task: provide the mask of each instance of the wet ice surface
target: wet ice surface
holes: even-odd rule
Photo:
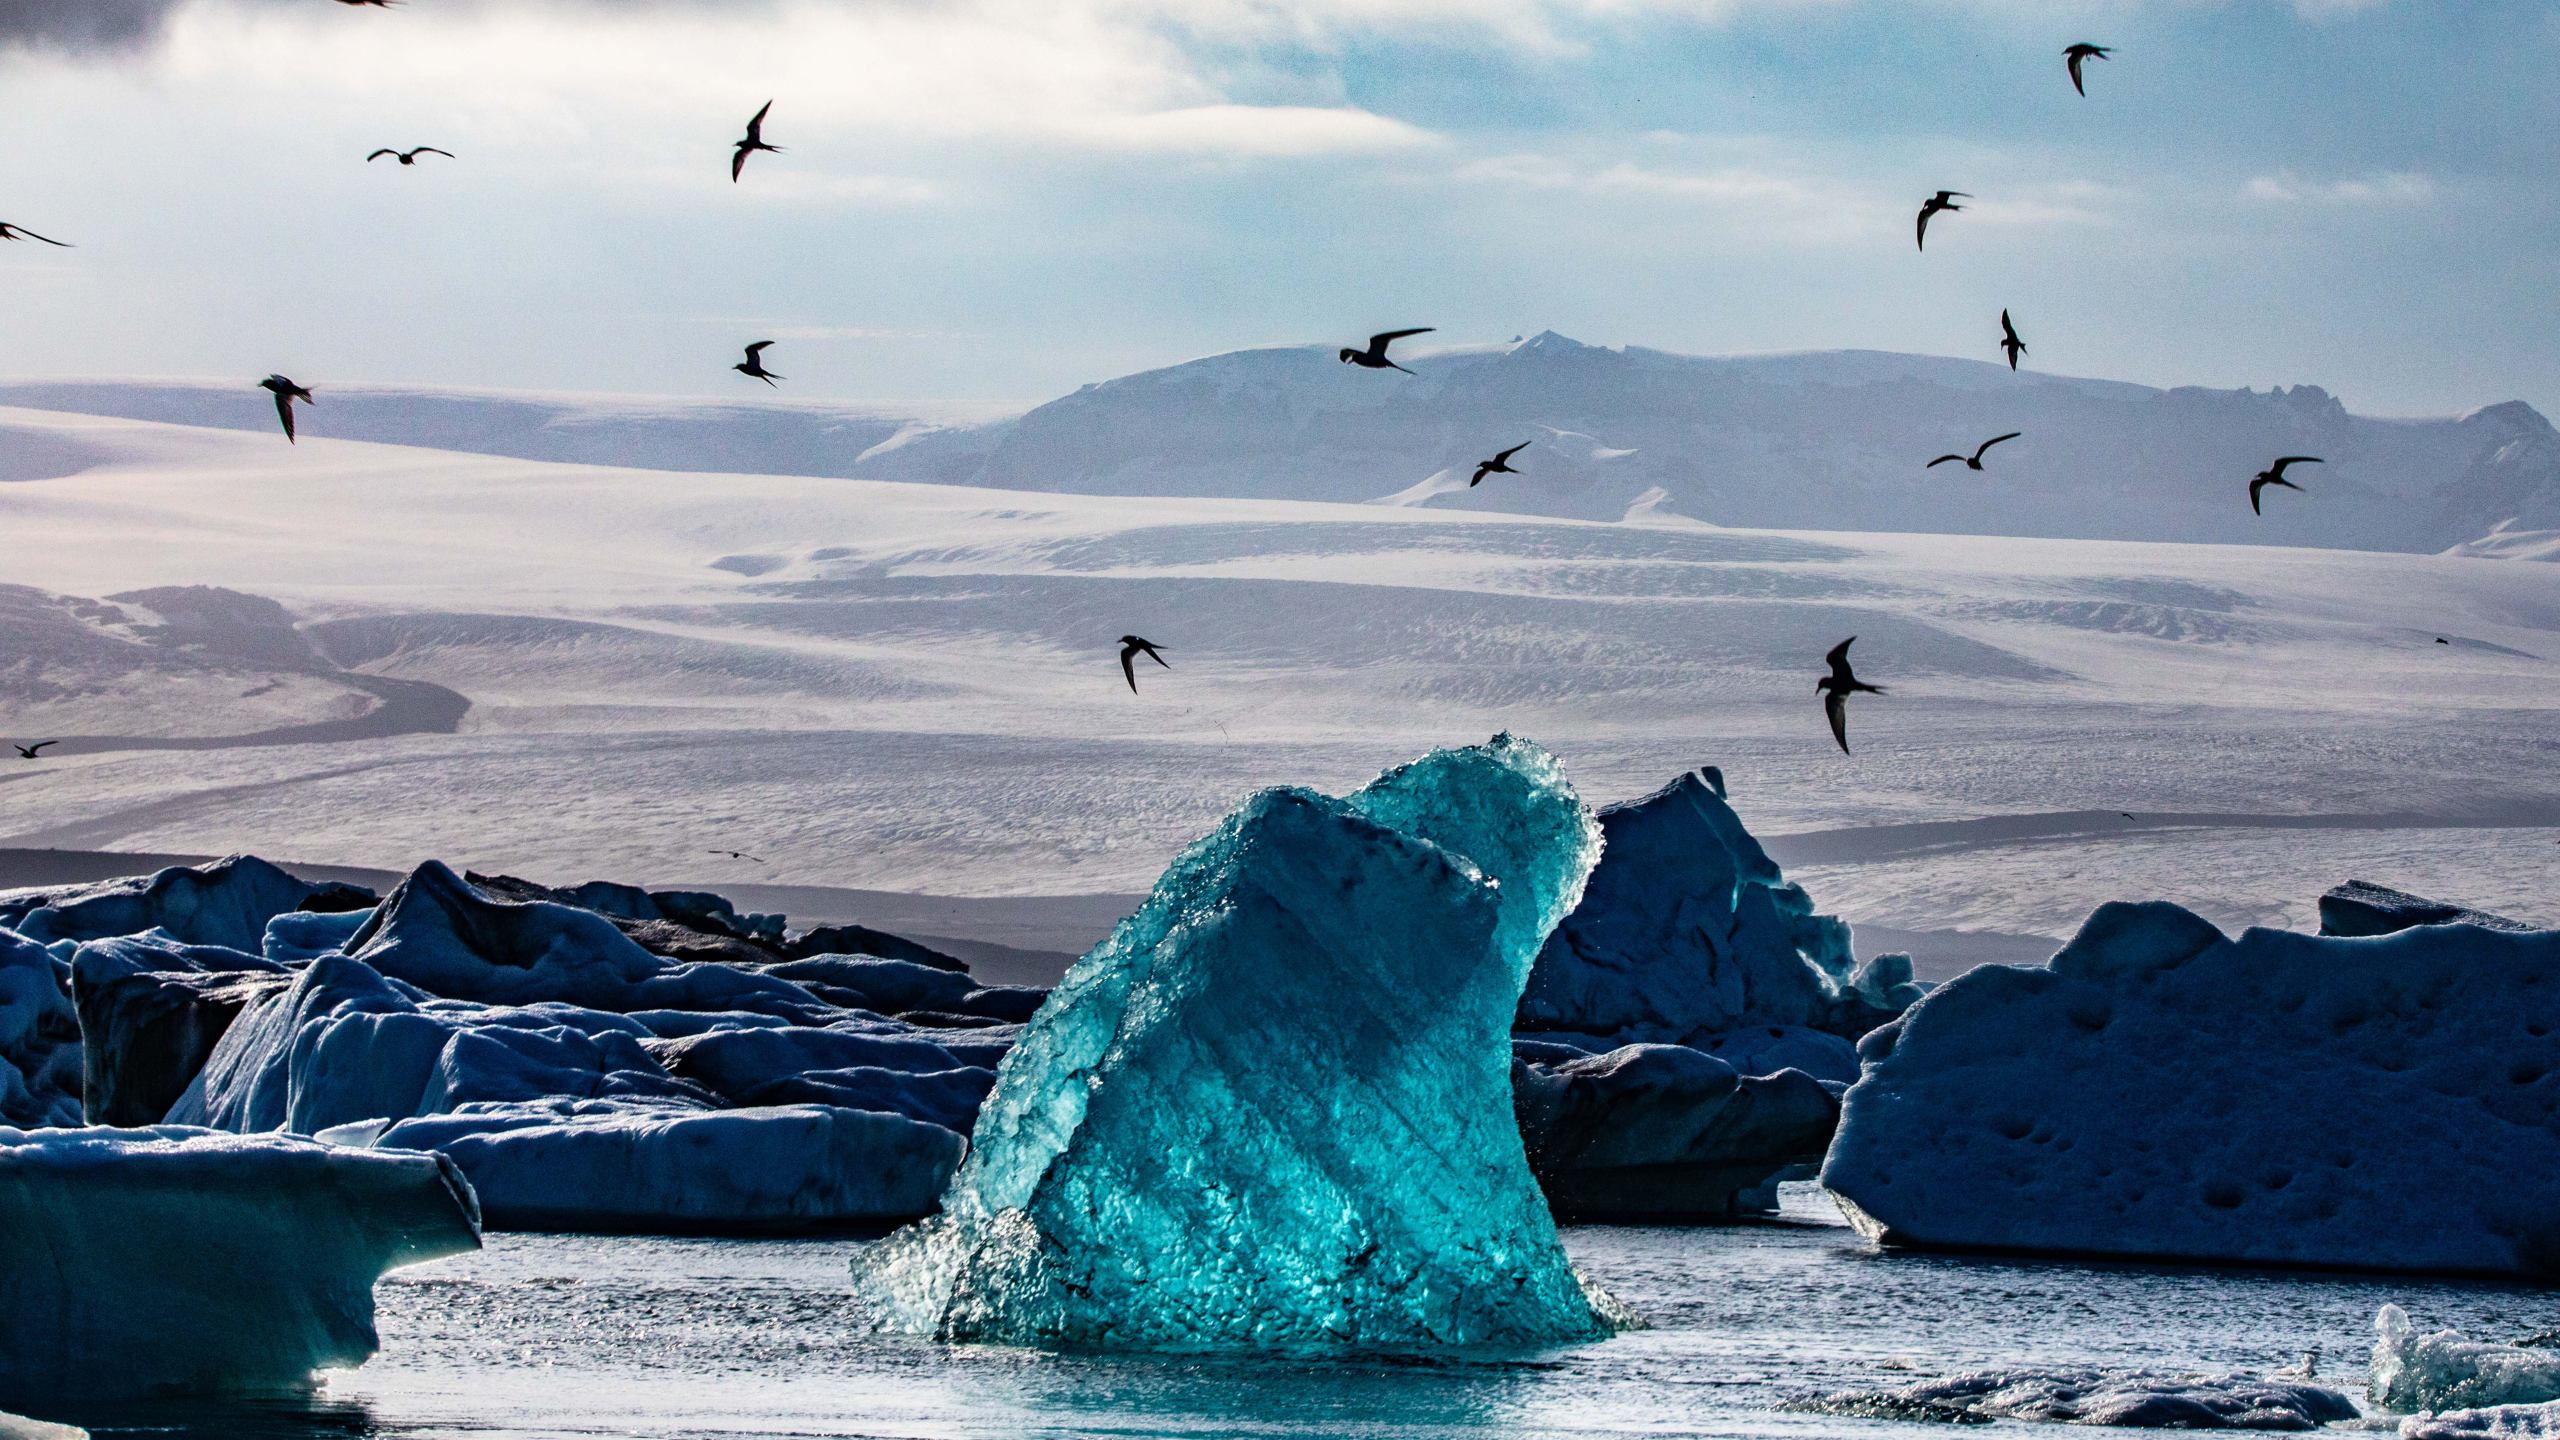
[[[1521,1357],[1431,1362],[1297,1362],[1054,1355],[869,1335],[846,1300],[846,1241],[741,1242],[495,1235],[487,1252],[396,1275],[382,1287],[383,1356],[364,1371],[334,1377],[326,1401],[287,1412],[143,1415],[101,1434],[215,1435],[784,1436],[1010,1440],[1014,1437],[1288,1437],[1293,1440],[1617,1437],[1926,1435],[1942,1428],[1781,1411],[1802,1392],[1886,1388],[1992,1365],[2063,1364],[2267,1373],[2319,1347],[2324,1382],[2360,1394],[2375,1309],[2388,1300],[2406,1305],[2421,1325],[2503,1337],[2560,1326],[2560,1295],[2517,1287],[2375,1278],[1875,1255],[1807,1187],[1791,1187],[1785,1224],[1726,1230],[1571,1229],[1565,1239],[1576,1260],[1656,1327],[1600,1344]]]

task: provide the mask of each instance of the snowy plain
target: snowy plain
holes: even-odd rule
[[[1252,788],[1284,782],[1339,789],[1427,748],[1514,730],[1553,748],[1594,803],[1647,792],[1690,765],[1723,766],[1738,810],[1827,910],[1931,941],[1922,971],[1944,974],[1969,957],[1959,932],[2060,939],[2105,899],[2175,899],[2222,925],[2311,923],[2317,893],[2352,874],[2540,921],[2560,837],[2560,588],[2546,565],[2495,559],[2219,545],[1744,530],[1283,501],[1057,495],[858,480],[628,470],[0,409],[1,499],[0,719],[18,740],[71,737],[41,762],[0,766],[0,847],[225,853],[402,869],[427,856],[567,883],[601,874],[662,884],[810,885],[958,896],[1129,894]],[[1823,650],[1853,634],[1861,676],[1890,687],[1851,706],[1852,757],[1833,748],[1813,688]],[[1130,631],[1157,641],[1174,666],[1124,686],[1114,642]],[[281,605],[171,592],[217,586]]]

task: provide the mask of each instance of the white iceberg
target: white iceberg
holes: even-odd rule
[[[2398,1412],[2538,1405],[2560,1401],[2560,1349],[2470,1340],[2449,1329],[2419,1335],[2402,1307],[2387,1304],[2377,1312],[2369,1394],[2376,1404]]]

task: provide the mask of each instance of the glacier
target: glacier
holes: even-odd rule
[[[1943,986],[1862,1042],[1863,1076],[1851,1090],[1821,1178],[1857,1226],[1885,1244],[2257,1264],[2323,1266],[2560,1279],[2560,932],[2507,932],[2472,924],[2428,924],[2361,939],[2250,929],[2235,939],[2175,904],[2104,905],[2045,967],[1982,966]]]
[[[479,1245],[479,1218],[471,1191],[450,1162],[425,1154],[362,1153],[280,1136],[245,1137],[163,1126],[149,1129],[0,1130],[0,1381],[0,1407],[49,1411],[68,1396],[102,1402],[174,1392],[282,1392],[307,1388],[315,1370],[359,1365],[375,1352],[373,1284],[389,1270],[471,1250]]]
[[[1633,1319],[1572,1269],[1527,1164],[1510,1096],[1508,1026],[1539,944],[1576,899],[1599,852],[1599,830],[1545,751],[1505,735],[1484,746],[1436,752],[1343,799],[1287,788],[1258,794],[1173,861],[1143,906],[1074,967],[1004,1061],[941,1214],[869,1247],[853,1261],[856,1287],[885,1326],[952,1340],[1099,1348],[1312,1349],[1543,1345],[1600,1339]]]

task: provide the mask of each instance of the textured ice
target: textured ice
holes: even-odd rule
[[[154,874],[80,886],[14,891],[0,896],[0,923],[40,943],[131,935],[157,928],[179,941],[256,951],[270,919],[307,908],[336,911],[370,905],[372,894],[349,886],[309,884],[254,856],[234,856],[201,867],[165,869]]]
[[[2054,1369],[1999,1369],[1921,1383],[1881,1393],[1834,1395],[1801,1407],[1821,1412],[1893,1419],[1975,1420],[2008,1419],[2077,1425],[2196,1430],[2305,1431],[2360,1417],[2352,1400],[2340,1392],[2313,1384],[2262,1379],[2248,1375],[2204,1376],[2166,1374],[2152,1371],[2070,1367]]]
[[[1888,957],[1862,970],[1854,961],[1848,926],[1815,912],[1804,889],[1788,882],[1727,801],[1722,774],[1711,766],[1684,775],[1653,795],[1605,809],[1599,817],[1607,848],[1578,907],[1559,925],[1541,952],[1518,1011],[1522,1031],[1569,1031],[1631,1041],[1698,1045],[1746,1027],[1807,1027],[1855,1038],[1917,999],[1906,958]]]
[[[1436,753],[1343,800],[1297,790],[1263,791],[1175,860],[1143,907],[1075,967],[1005,1061],[941,1214],[856,1258],[857,1286],[890,1325],[949,1339],[1099,1347],[1296,1348],[1546,1344],[1600,1338],[1625,1318],[1571,1269],[1526,1163],[1512,1109],[1508,1025],[1537,946],[1575,899],[1599,848],[1597,829],[1546,752],[1504,735],[1485,747]]]
[[[2470,1340],[2449,1329],[2419,1335],[2400,1306],[2384,1305],[2377,1314],[2369,1394],[2376,1404],[2395,1411],[2427,1411],[2560,1403],[2560,1349]]]
[[[2176,905],[2102,906],[2047,967],[1981,967],[1934,991],[1897,1023],[1867,1037],[1865,1075],[1850,1092],[1823,1177],[1859,1226],[1886,1243],[2273,1264],[2299,1264],[2560,1278],[2560,933],[2505,933],[2467,925],[2428,925],[2377,938],[2345,939],[2254,929],[2233,940]]]
[[[1799,1070],[1747,1076],[1706,1052],[1672,1045],[1632,1045],[1594,1057],[1537,1056],[1540,1046],[1515,1044],[1514,1104],[1530,1163],[1560,1220],[1726,1220],[1774,1206],[1773,1180],[1780,1173],[1818,1157],[1836,1126],[1840,1104],[1830,1089]]]
[[[2388,934],[2419,925],[2468,924],[2496,930],[2527,931],[2535,928],[2522,922],[2446,902],[2437,901],[2364,881],[2350,880],[2328,891],[2319,901],[2320,930],[2323,935],[2354,937]]]
[[[81,1118],[81,1036],[78,1019],[55,958],[47,949],[0,928],[0,1124],[28,1127],[78,1125]]]
[[[142,1130],[0,1130],[0,1407],[48,1410],[67,1397],[98,1401],[170,1391],[271,1391],[304,1387],[315,1369],[359,1365],[375,1351],[372,1284],[388,1270],[474,1249],[479,1221],[470,1191],[450,1163],[428,1154],[364,1154],[282,1136],[243,1137],[160,1127]]]
[[[83,1101],[86,1120],[98,1125],[139,1126],[160,1122],[189,1087],[238,1014],[252,1001],[291,987],[292,977],[284,967],[228,948],[178,945],[153,934],[85,943],[78,948],[71,965],[83,1056]]]
[[[2560,1440],[2560,1403],[2490,1407],[2411,1416],[2401,1422],[2399,1433],[2401,1440]]]

